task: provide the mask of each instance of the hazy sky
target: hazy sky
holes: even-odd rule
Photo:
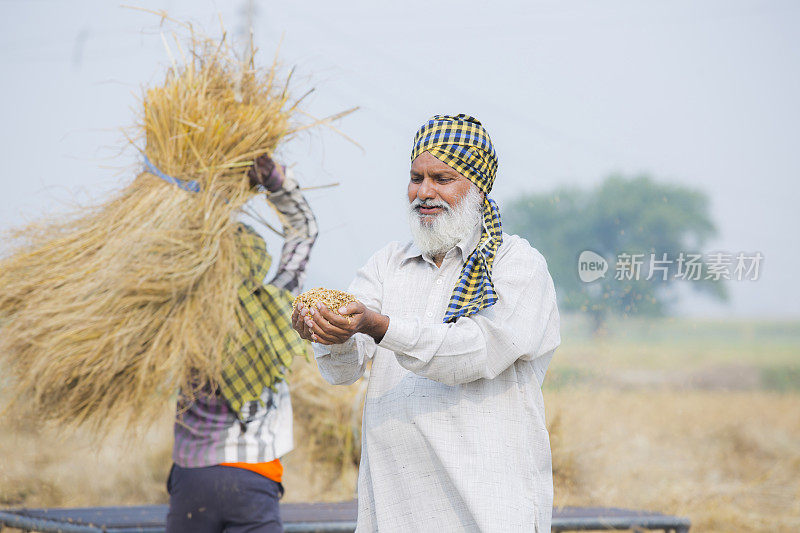
[[[800,170],[800,3],[793,1],[558,1],[540,2],[321,2],[256,2],[254,29],[262,66],[269,63],[282,36],[281,59],[285,67],[297,66],[293,86],[297,96],[314,86],[306,110],[323,117],[357,105],[362,109],[339,122],[340,129],[363,145],[363,151],[333,133],[320,130],[293,141],[280,152],[305,186],[341,181],[339,188],[308,192],[322,231],[310,265],[307,285],[345,288],[358,266],[389,240],[408,239],[405,198],[411,140],[415,131],[431,114],[464,112],[478,117],[491,133],[501,162],[493,194],[500,204],[526,191],[546,192],[560,185],[594,186],[611,172],[640,173],[702,189],[712,198],[712,215],[721,233],[704,251],[761,252],[764,257],[759,281],[730,281],[731,305],[719,306],[699,297],[687,300],[681,310],[694,315],[800,317],[800,294],[793,269],[800,263],[798,199]],[[135,122],[142,87],[161,82],[168,61],[155,16],[103,1],[0,0],[0,99],[2,103],[0,231],[62,208],[65,202],[100,197],[134,178],[139,162],[119,131]],[[218,13],[234,36],[244,29],[244,1],[134,1],[130,4],[159,9],[218,34]],[[281,241],[269,236],[272,251],[277,254]]]

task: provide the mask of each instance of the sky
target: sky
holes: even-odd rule
[[[702,190],[711,198],[711,215],[720,232],[703,250],[763,254],[759,279],[728,282],[731,301],[723,305],[688,293],[676,311],[689,316],[800,318],[800,297],[794,269],[800,262],[798,198],[800,193],[800,3],[792,1],[530,1],[280,2],[256,0],[252,19],[258,62],[267,67],[278,49],[283,73],[295,68],[290,87],[296,96],[316,89],[304,102],[306,111],[321,118],[357,106],[359,110],[336,123],[358,146],[324,127],[299,136],[280,148],[277,156],[292,166],[303,187],[339,183],[338,187],[307,191],[322,231],[308,269],[307,287],[346,288],[356,270],[388,241],[409,239],[405,212],[410,149],[415,130],[433,114],[471,113],[486,126],[498,151],[500,166],[492,195],[501,205],[525,193],[545,193],[562,186],[596,187],[608,174],[641,175]],[[161,82],[170,59],[160,38],[174,27],[160,25],[158,16],[106,1],[0,0],[0,55],[2,123],[0,130],[0,231],[95,200],[133,180],[142,163],[121,132],[137,121],[143,89]],[[220,18],[231,36],[242,37],[248,21],[245,0],[129,1],[131,5],[160,10],[219,36]],[[280,238],[264,233],[275,256],[280,248]]]

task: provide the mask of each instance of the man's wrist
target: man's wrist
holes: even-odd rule
[[[364,323],[359,332],[364,333],[372,337],[376,343],[380,342],[388,329],[389,321],[389,317],[367,309],[364,319]]]
[[[273,168],[269,176],[267,176],[264,182],[264,187],[270,192],[276,192],[281,189],[282,186],[285,179],[285,167],[276,163]]]

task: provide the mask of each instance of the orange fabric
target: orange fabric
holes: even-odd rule
[[[262,475],[276,482],[280,483],[282,479],[283,467],[279,459],[276,459],[270,462],[258,463],[245,463],[241,462],[231,463],[221,463],[222,466],[228,466],[246,469]]]

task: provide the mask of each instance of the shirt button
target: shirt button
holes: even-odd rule
[[[430,318],[431,316],[432,318],[432,312],[428,312],[427,311],[426,316]]]
[[[437,279],[437,284],[442,284],[442,280],[441,279]]]

